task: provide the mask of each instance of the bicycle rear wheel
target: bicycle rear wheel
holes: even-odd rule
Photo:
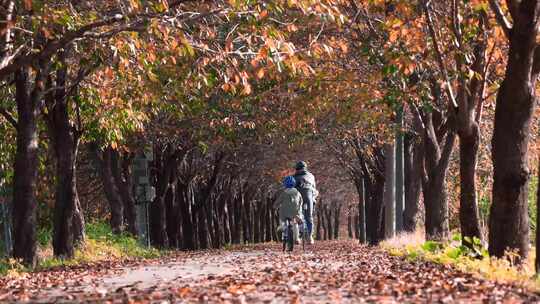
[[[287,241],[287,250],[289,251],[293,251],[294,243],[294,239],[292,225],[289,223],[287,226],[287,233],[286,237]]]

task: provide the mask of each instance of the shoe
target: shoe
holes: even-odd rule
[[[297,245],[301,244],[301,241],[298,239],[296,239],[295,242]]]
[[[308,239],[309,244],[314,244],[314,241],[313,236],[309,236]]]

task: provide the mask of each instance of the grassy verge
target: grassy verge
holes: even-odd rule
[[[120,260],[132,258],[155,258],[161,256],[163,252],[153,248],[147,248],[139,244],[135,238],[127,234],[117,235],[113,234],[108,224],[102,222],[88,223],[86,229],[86,242],[76,250],[74,258],[70,260],[55,258],[52,254],[50,231],[40,231],[38,235],[39,243],[39,263],[37,270],[46,269],[52,267],[66,265],[75,265],[85,263],[107,260]],[[0,275],[15,275],[22,272],[30,271],[13,259],[0,259]]]
[[[516,255],[515,253],[508,253],[505,259],[498,259],[489,257],[486,250],[482,248],[480,244],[476,243],[474,251],[462,245],[461,240],[459,235],[454,236],[451,241],[443,243],[429,241],[425,241],[421,234],[418,232],[413,234],[403,234],[382,243],[382,247],[392,254],[405,257],[411,260],[425,260],[437,263],[448,264],[464,272],[471,273],[483,278],[499,282],[510,283],[520,285],[537,292],[540,291],[540,281],[534,273],[534,250],[527,261],[522,265],[518,266],[514,263]]]

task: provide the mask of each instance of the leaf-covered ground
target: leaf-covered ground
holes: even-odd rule
[[[65,302],[166,303],[207,303],[356,303],[371,302],[384,303],[403,302],[479,303],[502,302],[507,303],[540,302],[540,296],[516,286],[491,282],[455,270],[448,266],[418,261],[412,262],[399,257],[391,256],[377,248],[368,248],[349,241],[319,242],[304,251],[297,249],[291,254],[281,252],[278,244],[268,244],[225,250],[187,253],[183,252],[157,260],[114,262],[105,262],[98,264],[54,269],[25,275],[15,279],[0,278],[0,302],[24,301],[35,302]]]

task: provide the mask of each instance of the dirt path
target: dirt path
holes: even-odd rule
[[[53,302],[91,302],[100,303],[108,301],[119,303],[208,303],[378,303],[437,302],[441,303],[540,302],[540,296],[526,291],[518,287],[477,279],[470,275],[457,272],[449,267],[422,262],[409,262],[397,257],[393,257],[377,249],[360,246],[351,241],[320,242],[304,252],[297,250],[292,254],[280,253],[278,244],[257,245],[231,251],[220,251],[197,253],[180,253],[175,256],[159,260],[122,264],[96,265],[37,273],[25,278],[0,280],[0,301],[10,302],[19,301],[48,303]]]

